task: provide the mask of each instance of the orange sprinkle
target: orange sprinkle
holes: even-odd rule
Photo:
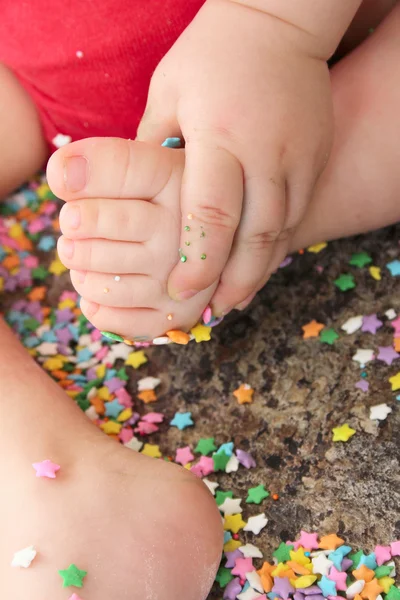
[[[19,256],[16,254],[12,254],[7,256],[3,259],[2,264],[6,269],[10,271],[18,266],[19,266],[20,262]]]
[[[398,338],[394,338],[394,348],[396,352],[400,352],[400,337]]]
[[[90,399],[90,401],[92,405],[95,409],[98,415],[102,415],[106,412],[105,411],[104,401],[100,398],[98,396],[94,396],[94,397]]]
[[[186,333],[182,331],[178,330],[171,330],[166,332],[166,334],[171,341],[181,345],[187,345],[190,340],[190,336]]]
[[[144,402],[145,404],[153,402],[157,400],[157,397],[154,390],[144,390],[138,394],[138,398]]]
[[[32,301],[39,301],[44,299],[46,295],[47,288],[45,286],[41,286],[41,287],[34,287],[28,295],[28,299]]]
[[[272,494],[272,499],[275,501],[279,500],[279,495],[277,493],[273,493],[275,494]]]
[[[60,370],[56,370],[51,372],[52,376],[60,380],[63,380],[67,378],[68,374],[67,372]]]

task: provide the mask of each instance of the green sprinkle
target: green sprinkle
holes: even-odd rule
[[[190,227],[186,225],[184,228],[184,231],[190,231]]]
[[[187,260],[187,256],[183,255],[182,255],[180,259],[181,261],[181,262],[185,263]]]
[[[110,332],[102,331],[101,330],[101,334],[108,339],[115,341],[122,342],[124,341],[124,338],[116,334]]]
[[[204,231],[202,231],[200,237],[202,238],[206,237],[204,236],[206,235]]]
[[[205,260],[207,258],[206,254],[202,254],[201,257],[202,260]]]
[[[188,246],[190,246],[191,243],[187,241],[185,241],[185,245]]]

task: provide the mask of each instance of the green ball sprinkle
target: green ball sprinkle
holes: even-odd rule
[[[188,246],[190,246],[191,242],[187,241],[185,241],[185,245]]]
[[[182,255],[181,258],[180,257],[181,262],[185,263],[187,261],[187,257],[184,255]]]
[[[185,226],[184,229],[184,231],[190,231],[190,227],[189,226]]]
[[[202,260],[205,260],[207,258],[206,254],[202,254],[201,257]]]

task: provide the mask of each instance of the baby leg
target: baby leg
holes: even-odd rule
[[[35,106],[27,93],[12,72],[0,62],[0,200],[37,172],[43,166],[48,154],[48,148],[43,136],[39,119]]]
[[[332,71],[332,81],[336,128],[334,145],[329,162],[317,185],[314,196],[304,220],[293,238],[291,249],[295,250],[315,242],[361,233],[400,221],[400,122],[398,116],[400,100],[400,4],[398,4],[370,38],[335,66]]]

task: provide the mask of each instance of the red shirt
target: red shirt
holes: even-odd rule
[[[150,79],[158,63],[198,12],[205,0],[2,0],[0,10],[0,61],[10,67],[30,94],[38,108],[46,137],[49,142],[59,133],[70,136],[74,140],[91,136],[113,136],[133,138],[145,107]]]

